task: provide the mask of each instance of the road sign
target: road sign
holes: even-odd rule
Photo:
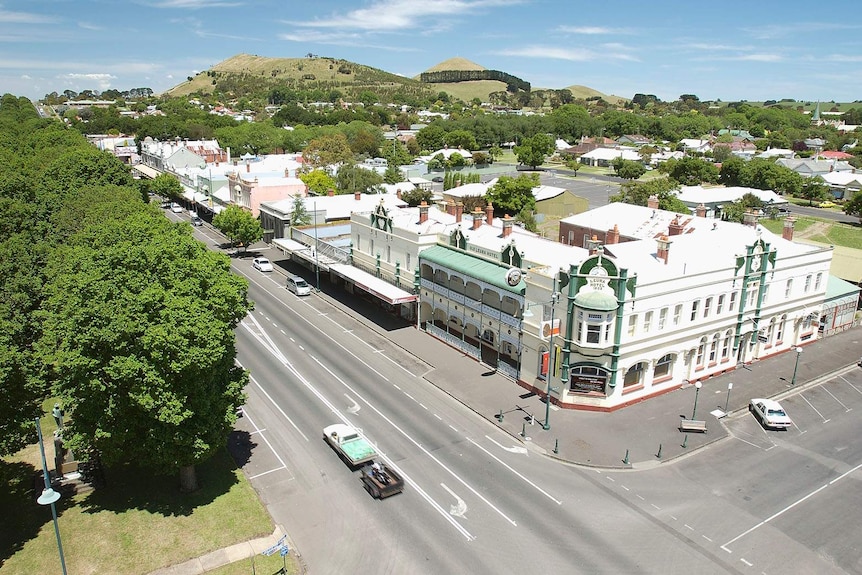
[[[275,544],[261,552],[262,555],[267,556],[273,555],[276,552],[286,548],[285,542],[286,538],[286,535],[280,538]],[[282,556],[286,554],[287,553],[282,553]]]
[[[283,557],[289,554],[289,548],[285,545],[283,545],[280,549],[280,555]]]

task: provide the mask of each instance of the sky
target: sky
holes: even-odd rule
[[[613,0],[233,0],[0,0],[0,92],[37,100],[52,92],[147,88],[159,93],[241,52],[269,57],[300,58],[310,54],[347,60],[411,78],[449,58],[462,57],[488,69],[499,70],[530,82],[534,88],[560,89],[577,84],[630,99],[635,93],[652,94],[667,102],[692,93],[702,100],[780,100],[853,102],[862,99],[862,26],[857,1],[837,0],[826,4],[797,0],[726,0],[722,2]]]

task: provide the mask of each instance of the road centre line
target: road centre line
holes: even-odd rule
[[[733,552],[726,547],[727,546],[781,515],[818,493],[824,489],[859,469],[862,468],[862,464],[860,464],[825,484],[793,503],[764,520],[721,546],[721,548],[729,553]]]
[[[485,503],[515,527],[517,523],[491,502],[441,461],[387,416],[363,397],[361,393],[354,389],[346,382],[333,373],[315,357],[311,356],[311,358],[332,375],[336,380],[353,393],[373,411],[428,457]],[[299,373],[293,370],[299,378]],[[293,369],[291,365],[289,369]]]
[[[395,464],[378,448],[378,455],[392,468],[434,509],[469,541],[475,540],[475,537],[460,524],[429,495],[414,480]],[[350,421],[330,402],[295,369],[279,351],[276,347],[272,347],[260,336],[245,326],[248,332],[256,339],[289,371],[322,403],[327,407],[344,423],[350,425]],[[371,409],[379,413],[377,409],[370,406],[366,400],[357,394]],[[357,430],[362,437],[366,438],[361,430]],[[318,364],[323,366],[316,358],[312,357]],[[345,387],[349,387],[336,377]],[[271,397],[267,394],[271,401]]]
[[[563,502],[555,498],[543,489],[507,464],[493,454],[468,436],[467,440],[491,457],[506,468],[511,472],[541,493],[559,505]]]

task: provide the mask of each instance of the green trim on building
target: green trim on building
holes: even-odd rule
[[[526,290],[526,283],[522,278],[514,288],[506,282],[506,274],[510,268],[501,264],[496,264],[483,259],[438,245],[424,250],[419,253],[420,262],[426,260],[458,272],[462,274],[467,281],[472,277],[514,294],[524,295]]]

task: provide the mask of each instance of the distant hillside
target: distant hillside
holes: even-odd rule
[[[364,90],[394,90],[402,86],[418,91],[428,91],[427,87],[415,80],[345,60],[315,56],[302,58],[272,58],[246,54],[239,54],[220,63],[165,92],[169,96],[185,96],[195,93],[211,94],[216,90],[227,93],[237,93],[254,89],[266,89],[277,86],[292,89],[302,88],[307,89],[319,88],[324,90],[339,89],[347,95],[355,95]]]
[[[419,81],[419,77],[409,78],[341,59],[313,56],[301,58],[273,58],[247,54],[239,54],[221,62],[163,93],[172,97],[184,97],[197,93],[207,95],[217,92],[238,97],[269,91],[274,88],[340,90],[348,100],[355,98],[365,90],[381,95],[390,94],[400,90],[416,95],[430,95],[444,92],[467,103],[476,98],[484,102],[490,101],[489,94],[507,91],[507,84],[501,81],[485,80],[427,84]],[[429,68],[426,72],[487,70],[480,65],[461,57],[454,57]],[[599,96],[612,103],[622,99],[615,96],[607,96],[586,86],[569,86],[576,98]]]

